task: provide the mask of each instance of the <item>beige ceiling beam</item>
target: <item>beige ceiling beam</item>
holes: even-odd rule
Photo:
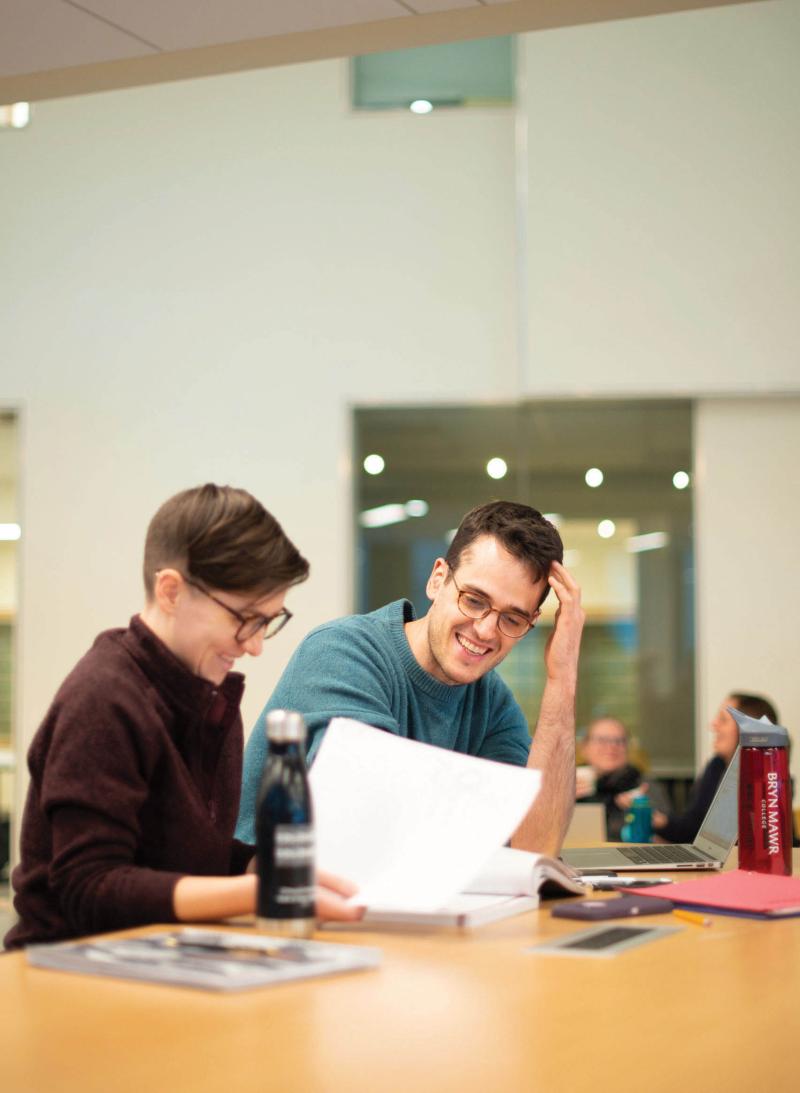
[[[495,36],[745,3],[753,0],[517,0],[507,3],[492,4],[258,39],[16,75],[0,78],[0,103],[41,100],[237,72],[282,65]]]

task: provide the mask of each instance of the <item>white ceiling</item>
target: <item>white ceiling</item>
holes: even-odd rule
[[[0,103],[45,98],[286,63],[580,23],[735,3],[745,0],[461,0],[80,0],[0,0]]]
[[[190,49],[377,20],[412,17],[409,7],[398,0],[315,0],[296,4],[283,0],[187,0],[72,0],[0,0],[4,31],[0,39],[0,72],[7,75]],[[439,7],[471,6],[475,0],[441,0]]]

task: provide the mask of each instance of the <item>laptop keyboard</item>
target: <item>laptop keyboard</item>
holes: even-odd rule
[[[637,845],[626,847],[622,846],[616,847],[627,859],[636,864],[665,864],[685,862],[708,861],[706,857],[687,847],[680,845]]]

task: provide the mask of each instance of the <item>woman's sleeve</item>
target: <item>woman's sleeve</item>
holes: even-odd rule
[[[691,789],[686,809],[683,813],[670,816],[665,827],[658,830],[657,834],[668,842],[677,843],[690,843],[695,839],[726,769],[726,765],[720,757],[714,757],[708,764]]]
[[[48,816],[53,837],[48,879],[50,888],[56,897],[62,914],[76,934],[87,934],[160,921],[174,922],[173,890],[181,874],[150,869],[136,864],[141,841],[140,812],[149,792],[153,764],[130,724],[110,701],[101,709],[80,704],[61,717],[55,728],[41,782],[41,807]]]

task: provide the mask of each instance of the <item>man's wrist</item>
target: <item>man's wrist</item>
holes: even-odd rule
[[[570,693],[574,696],[577,692],[577,668],[566,670],[562,673],[551,674],[547,673],[546,685],[555,688],[564,693]]]

